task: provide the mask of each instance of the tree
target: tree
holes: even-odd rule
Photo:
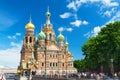
[[[98,33],[98,35],[94,37],[90,37],[88,41],[84,44],[82,48],[83,54],[84,56],[85,54],[85,59],[87,62],[85,63],[89,64],[88,67],[88,69],[92,70],[105,71],[110,71],[111,65],[110,60],[111,58],[114,59],[114,65],[116,69],[117,67],[116,72],[118,68],[119,71],[120,69],[120,64],[118,64],[120,61],[120,22],[114,22],[116,23],[111,23],[100,29],[102,30]],[[115,65],[116,64],[118,65]]]

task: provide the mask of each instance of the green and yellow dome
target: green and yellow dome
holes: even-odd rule
[[[60,41],[64,41],[64,36],[60,33],[57,38],[59,42]]]
[[[51,16],[50,12],[46,12],[46,16]]]
[[[39,41],[41,39],[45,39],[46,37],[45,33],[42,31],[41,31],[38,36]]]

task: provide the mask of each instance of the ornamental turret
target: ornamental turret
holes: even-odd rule
[[[64,45],[65,47],[65,51],[68,52],[69,51],[68,48],[69,42],[68,44],[67,38],[66,36],[66,41]]]
[[[29,23],[27,23],[25,27],[26,29],[26,34],[24,38],[24,45],[28,47],[32,47],[33,46],[35,42],[34,33],[34,29],[35,27],[33,23],[32,22],[31,15],[30,18]]]
[[[51,23],[50,22],[50,18],[51,14],[49,10],[49,6],[46,13],[46,24],[45,22],[44,27],[42,31],[43,31],[46,36],[45,42],[47,46],[48,45],[55,44],[55,35],[54,30]]]

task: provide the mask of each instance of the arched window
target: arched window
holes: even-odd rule
[[[30,44],[32,41],[32,37],[30,37]]]
[[[64,63],[62,65],[64,68]]]
[[[52,57],[51,53],[50,55],[50,59]]]
[[[57,67],[57,62],[56,65]]]
[[[52,34],[49,34],[49,40],[52,40]]]
[[[54,64],[53,62],[53,66],[54,68]]]
[[[44,63],[42,61],[42,66],[44,66]]]

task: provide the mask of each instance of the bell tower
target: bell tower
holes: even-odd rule
[[[51,25],[50,19],[51,13],[49,11],[49,6],[46,13],[46,23],[44,25],[43,32],[44,32],[46,36],[45,43],[46,41],[46,45],[55,44],[55,35],[52,24]]]
[[[26,29],[26,33],[23,40],[23,45],[21,51],[21,59],[20,64],[21,62],[20,67],[21,67],[25,69],[26,67],[27,69],[27,65],[32,55],[33,57],[34,55],[34,47],[35,43],[34,30],[35,27],[33,23],[32,22],[31,15],[30,18],[28,25],[27,23],[25,27]]]

